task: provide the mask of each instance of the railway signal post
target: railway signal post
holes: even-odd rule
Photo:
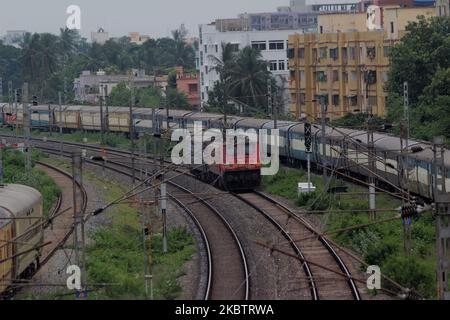
[[[305,126],[305,146],[307,158],[307,164],[308,192],[309,194],[311,191],[311,157],[312,149],[311,151],[312,143],[312,127],[310,123],[306,121]]]
[[[445,150],[443,137],[435,137],[433,141],[434,164],[433,165],[433,177],[434,195],[436,214],[436,233],[437,265],[437,281],[438,299],[445,300],[450,300],[450,258],[449,254],[450,250],[450,193],[446,193],[445,179],[444,152]]]
[[[376,169],[375,151],[374,140],[373,115],[371,106],[367,106],[368,111],[367,126],[367,136],[368,158],[368,164],[369,170],[368,174],[369,180],[369,219],[373,221],[376,220],[376,197],[375,182],[375,178],[374,176]]]

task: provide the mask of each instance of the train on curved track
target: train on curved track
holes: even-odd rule
[[[7,293],[7,288],[14,279],[28,278],[39,266],[39,261],[42,251],[42,245],[44,237],[44,228],[42,223],[43,215],[43,202],[42,195],[36,190],[30,187],[22,185],[11,184],[0,186],[0,298]]]
[[[433,199],[434,172],[432,145],[424,141],[410,140],[407,148],[408,160],[407,167],[408,173],[407,186],[401,174],[401,162],[403,158],[401,151],[401,142],[399,138],[385,133],[374,133],[375,173],[379,182],[409,191],[425,199]],[[368,177],[368,136],[366,131],[327,127],[324,139],[320,127],[312,126],[312,146],[311,161],[318,169],[322,164],[350,175],[364,177]],[[133,108],[133,118],[130,122],[130,111],[128,107],[109,107],[105,121],[110,132],[129,133],[131,123],[136,134],[151,132],[152,128],[167,129],[167,123],[171,129],[182,128],[193,131],[195,122],[201,122],[204,128],[224,128],[224,115],[183,110],[173,110],[157,109],[153,118],[152,110],[147,108]],[[31,106],[31,124],[33,128],[54,128],[55,131],[60,126],[66,131],[80,130],[91,131],[99,131],[101,127],[100,114],[100,107],[78,106],[62,106]],[[279,132],[279,152],[281,160],[292,165],[303,164],[307,161],[305,142],[305,127],[303,122],[277,121]],[[273,129],[275,125],[273,120],[234,116],[227,116],[227,126],[234,129]],[[23,120],[22,106],[14,107],[5,104],[1,109],[0,121],[2,125],[22,124]],[[439,182],[444,177],[446,190],[450,190],[450,150],[444,150],[444,168],[437,173]],[[325,144],[325,154],[323,154],[323,144]],[[245,183],[245,178],[237,184]],[[251,182],[255,188],[257,183]]]

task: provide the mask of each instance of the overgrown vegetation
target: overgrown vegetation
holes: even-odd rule
[[[128,37],[108,40],[105,44],[88,43],[86,38],[82,38],[76,30],[61,29],[58,35],[47,33],[27,33],[24,40],[18,44],[19,48],[5,45],[0,41],[0,78],[3,78],[3,90],[0,94],[8,101],[7,83],[12,80],[13,88],[19,88],[24,81],[30,83],[30,95],[38,96],[40,103],[56,103],[58,99],[58,92],[64,92],[64,79],[68,85],[85,70],[95,72],[103,69],[107,74],[126,74],[131,68],[144,69],[148,75],[168,75],[173,73],[176,65],[183,66],[188,72],[195,69],[195,51],[198,43],[188,44],[186,40],[188,34],[183,26],[172,32],[172,36],[155,39],[150,39],[141,45],[133,44]],[[74,90],[68,90],[68,103],[74,103]]]
[[[37,189],[43,195],[43,203],[44,215],[47,216],[59,197],[61,190],[52,179],[41,170],[34,168],[34,162],[32,170],[29,175],[25,171],[25,166],[24,155],[19,151],[11,149],[5,149],[3,153],[4,183],[23,184]],[[41,158],[45,155],[39,152],[34,152],[32,158],[36,160]]]
[[[428,298],[435,298],[435,222],[431,213],[425,213],[412,222],[412,237],[413,249],[410,255],[404,254],[403,229],[402,221],[398,220],[355,230],[333,234],[331,237],[340,244],[353,250],[363,257],[367,263],[380,266],[382,273],[392,278],[405,287],[413,288]],[[347,193],[337,194],[331,194],[324,191],[322,177],[313,176],[312,180],[317,189],[313,194],[297,196],[297,182],[307,182],[305,172],[301,170],[281,168],[277,176],[263,178],[263,185],[268,192],[282,196],[290,200],[303,209],[312,210],[326,210],[331,212],[321,214],[318,216],[325,226],[325,231],[333,231],[368,223],[369,219],[368,214],[359,210],[368,210],[367,194],[360,194],[368,191],[366,188],[347,184],[348,188]],[[393,209],[392,211],[378,212],[376,218],[380,220],[392,217],[397,213],[393,210],[401,205],[399,201],[385,194],[377,194],[377,209]],[[330,181],[330,187],[343,186],[343,181]],[[383,286],[390,287],[389,283],[384,281]]]
[[[450,120],[448,116],[450,109],[450,17],[434,17],[427,20],[423,17],[416,22],[409,23],[406,29],[407,33],[398,44],[393,47],[391,53],[391,68],[387,87],[388,91],[388,118],[393,122],[397,122],[401,119],[403,111],[403,82],[408,81],[411,119],[411,132],[414,137],[421,139],[431,140],[433,136],[444,135],[448,140],[450,136]]]
[[[108,211],[107,215],[112,225],[94,230],[91,235],[92,243],[87,250],[87,270],[90,283],[105,283],[111,285],[90,294],[90,299],[146,299],[144,281],[144,260],[142,226],[137,210],[130,208],[128,204],[122,204]],[[191,234],[185,228],[171,228],[168,233],[169,253],[162,254],[162,234],[155,233],[152,240],[152,248],[154,283],[154,299],[175,299],[182,291],[176,280],[184,274],[183,267],[186,262],[190,260],[195,251],[194,240]],[[112,183],[106,183],[108,201],[116,198],[123,193],[122,188]]]

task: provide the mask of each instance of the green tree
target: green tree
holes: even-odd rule
[[[391,68],[387,85],[388,93],[388,119],[397,123],[403,114],[403,82],[408,81],[410,106],[411,132],[413,136],[423,139],[430,139],[435,135],[444,134],[450,139],[450,124],[447,120],[450,109],[449,104],[449,90],[450,46],[450,17],[435,17],[428,19],[422,17],[416,22],[409,23],[406,29],[407,33],[402,39],[400,43],[393,47],[391,54]]]
[[[189,109],[189,105],[187,96],[184,93],[172,88],[168,88],[166,94],[166,103],[170,108],[175,109]]]
[[[109,104],[112,106],[129,106],[131,99],[131,92],[129,88],[127,87],[127,83],[125,82],[121,82],[111,90]]]

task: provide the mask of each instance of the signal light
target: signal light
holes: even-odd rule
[[[312,129],[311,124],[307,122],[304,126],[305,138],[305,142],[306,152],[311,152],[312,142]]]

